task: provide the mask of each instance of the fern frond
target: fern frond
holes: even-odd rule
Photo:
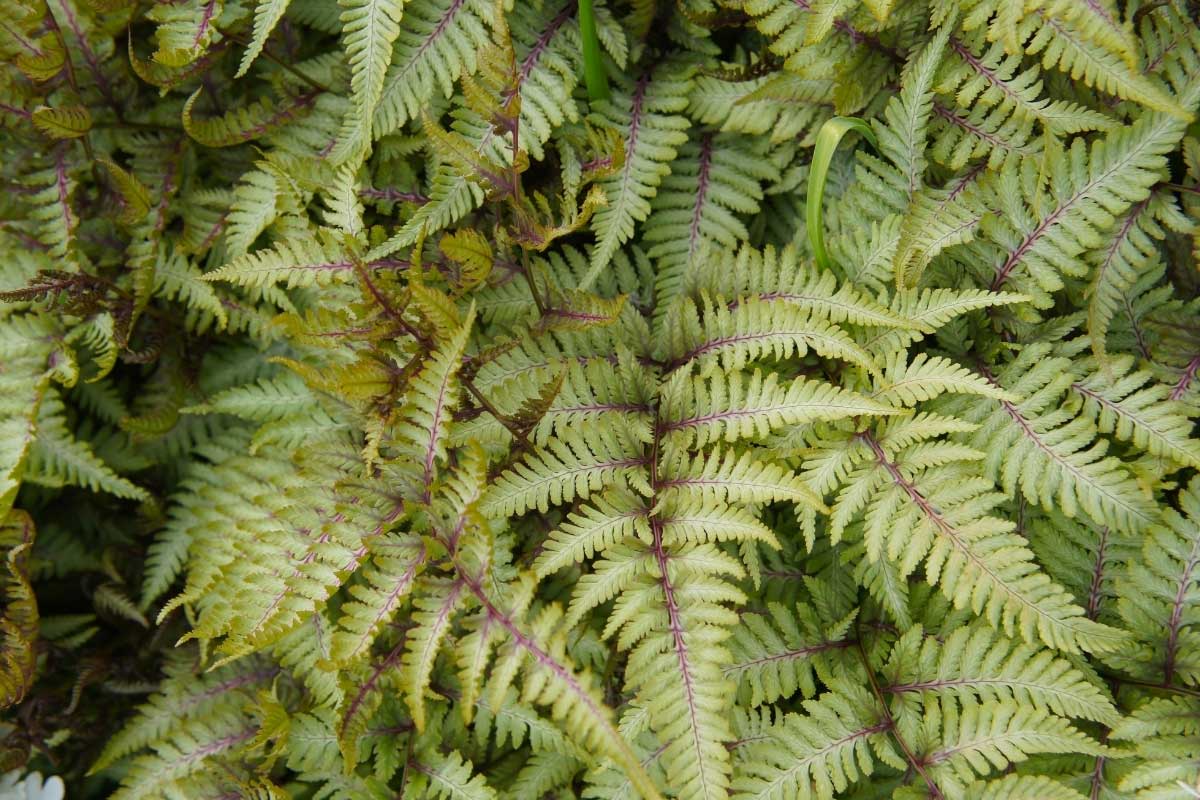
[[[1093,679],[1078,670],[1067,660],[1048,651],[1005,639],[986,627],[959,628],[942,640],[924,636],[920,626],[915,626],[898,641],[882,673],[888,678],[887,693],[897,695],[972,697],[979,700],[1025,704],[1063,716],[1089,719],[1112,725],[1119,717],[1111,701]]]
[[[1200,631],[1196,626],[1200,588],[1200,541],[1195,520],[1200,519],[1200,483],[1194,478],[1178,497],[1181,512],[1171,508],[1162,509],[1160,522],[1148,530],[1140,559],[1130,566],[1117,584],[1118,612],[1136,638],[1136,646],[1129,651],[1112,656],[1114,662],[1131,674],[1152,682],[1170,685],[1176,680],[1192,686],[1200,682]]]
[[[1105,245],[1089,254],[1094,269],[1087,291],[1087,327],[1094,355],[1102,361],[1107,360],[1109,332],[1114,320],[1123,310],[1129,294],[1141,276],[1152,273],[1155,259],[1158,253],[1158,243],[1167,235],[1163,223],[1175,229],[1174,214],[1178,209],[1162,194],[1152,193],[1149,197],[1131,207],[1106,236]]]
[[[1023,775],[1012,774],[984,781],[977,781],[965,787],[966,796],[983,800],[1024,800],[1025,798],[1041,800],[1084,800],[1084,795],[1053,778],[1039,775]]]
[[[1121,775],[1117,788],[1124,793],[1137,792],[1136,796],[1162,800],[1190,792],[1200,778],[1200,771],[1192,757],[1200,730],[1195,726],[1200,714],[1200,703],[1192,697],[1155,698],[1143,702],[1112,731],[1112,739],[1129,741],[1140,760]]]
[[[221,716],[224,712],[240,709],[255,690],[268,684],[279,673],[278,668],[250,658],[241,664],[227,666],[201,676],[194,676],[188,665],[182,663],[171,666],[165,679],[148,701],[107,743],[90,770],[95,773],[122,758],[169,739],[173,731],[185,726],[189,721]]]
[[[903,291],[896,294],[891,305],[892,311],[913,324],[917,329],[885,330],[858,337],[862,347],[869,352],[884,354],[895,352],[948,324],[953,320],[971,311],[1026,302],[1028,298],[1020,294],[969,289],[963,290],[937,289],[927,289],[919,291]]]
[[[219,790],[220,782],[215,774],[205,772],[218,769],[210,761],[246,746],[257,735],[257,725],[237,714],[229,713],[219,717],[183,726],[171,737],[156,744],[155,752],[134,759],[118,790],[111,795],[117,800],[136,800],[176,792],[189,785],[200,785],[212,790]]]
[[[983,170],[977,166],[941,189],[924,187],[914,194],[901,224],[900,240],[894,258],[895,285],[901,290],[918,286],[924,270],[939,253],[952,247],[972,241],[986,213],[978,198],[978,179]]]
[[[671,370],[697,363],[702,375],[721,369],[730,373],[744,368],[748,363],[770,357],[804,356],[811,350],[826,358],[839,358],[871,371],[876,369],[874,360],[854,342],[846,332],[804,308],[786,302],[751,299],[731,309],[725,304],[706,297],[699,307],[690,300],[676,307],[676,314],[668,316],[666,335],[658,344],[659,357]]]
[[[393,44],[399,35],[401,18],[404,5],[403,0],[339,0],[343,11],[341,17],[344,45],[351,72],[351,91],[352,109],[348,111],[338,136],[338,144],[331,156],[335,162],[345,161],[368,147],[371,143],[373,119],[384,90],[386,74],[394,54]]]
[[[30,207],[29,216],[36,226],[38,240],[47,247],[47,254],[53,258],[66,259],[70,263],[76,261],[75,246],[76,229],[79,223],[79,217],[73,206],[77,182],[63,144],[55,149],[51,165],[28,176],[24,182],[33,191],[26,200]]]
[[[665,476],[661,486],[669,496],[675,493],[707,503],[751,503],[786,501],[820,510],[825,508],[819,497],[794,473],[777,463],[759,458],[751,452],[740,453],[732,449],[715,448],[704,458],[695,458],[682,449],[664,454],[671,461],[662,469]]]
[[[822,658],[838,664],[847,648],[854,646],[849,640],[828,635],[811,606],[801,603],[793,611],[778,603],[770,603],[766,614],[746,614],[734,631],[729,646],[733,659],[723,670],[724,674],[738,683],[739,696],[755,707],[790,697],[798,691],[806,698],[812,698],[817,691],[815,678],[824,673]]]
[[[996,627],[1010,634],[1017,632],[1029,643],[1040,640],[1053,647],[1075,652],[1078,648],[1113,650],[1124,640],[1120,632],[1088,620],[1063,589],[1046,579],[1011,523],[992,514],[1004,497],[994,491],[991,480],[972,478],[973,471],[962,468],[981,456],[977,451],[897,438],[893,443],[864,431],[834,450],[851,462],[838,468],[850,473],[832,511],[834,537],[865,508],[864,537],[868,557],[875,562],[886,556],[905,576],[924,560],[926,577],[960,608],[970,607]],[[811,481],[818,477],[822,459],[816,459],[808,469]],[[853,463],[867,462],[850,472]],[[926,436],[942,432],[935,427]],[[895,428],[902,435],[904,423]]]
[[[762,196],[761,183],[778,179],[778,174],[763,152],[754,150],[745,137],[700,131],[681,148],[651,205],[642,240],[651,244],[647,253],[650,258],[659,259],[657,303],[665,309],[673,297],[669,287],[677,287],[705,247],[714,245],[731,249],[748,238],[748,231],[738,215],[757,214]]]
[[[950,37],[948,51],[954,55],[944,61],[937,82],[938,93],[953,94],[958,107],[970,110],[976,103],[1001,109],[1006,116],[1010,115],[1029,123],[1037,122],[1049,135],[1060,136],[1090,130],[1108,130],[1115,125],[1113,120],[1101,113],[1072,102],[1045,97],[1043,91],[1045,82],[1037,68],[1025,66],[1019,57],[1008,53],[1003,42],[987,43],[981,35],[965,39]]]
[[[918,54],[909,60],[901,81],[901,90],[888,104],[884,111],[883,121],[875,127],[880,153],[898,167],[910,199],[923,183],[926,167],[925,154],[925,139],[930,118],[933,111],[933,84],[936,73],[946,47],[950,31],[949,26],[943,26]]]
[[[68,428],[64,406],[59,395],[51,390],[43,399],[39,408],[36,426],[37,432],[30,449],[24,476],[25,481],[50,486],[76,485],[95,491],[103,491],[125,499],[144,500],[149,496],[145,490],[117,474],[97,456],[89,444],[74,437]]]
[[[268,39],[276,26],[283,17],[291,0],[258,0],[255,6],[252,38],[244,53],[235,76],[239,78],[245,75],[262,51]]]
[[[452,416],[459,403],[458,374],[474,321],[475,312],[473,305],[467,312],[459,330],[431,355],[420,372],[412,378],[395,427],[397,457],[395,462],[400,471],[413,484],[408,500],[422,503],[430,503],[432,488],[440,464],[446,459],[448,431]]]
[[[23,511],[7,511],[0,523],[0,546],[3,550],[6,570],[3,589],[5,605],[0,624],[3,640],[0,644],[0,708],[7,709],[16,705],[25,697],[33,682],[37,665],[36,645],[39,632],[39,613],[37,599],[30,581],[30,558],[35,536],[33,521]]]
[[[207,147],[228,147],[248,142],[266,136],[310,112],[318,96],[314,90],[279,103],[266,97],[247,106],[235,109],[217,117],[198,119],[193,116],[193,109],[203,90],[198,88],[188,99],[183,108],[182,117],[184,129],[192,139]]]
[[[615,93],[613,99],[605,103],[597,113],[596,121],[621,130],[626,142],[625,157],[620,171],[599,183],[608,198],[608,205],[597,211],[591,222],[598,238],[590,254],[591,268],[579,287],[587,289],[609,263],[618,247],[632,237],[636,225],[651,213],[651,203],[662,181],[671,171],[670,163],[676,158],[679,147],[687,141],[688,119],[679,115],[687,106],[688,83],[691,72],[676,65],[664,65],[654,72],[639,76],[629,88]]]
[[[996,267],[991,286],[996,290],[1015,277],[1021,290],[1040,290],[1038,302],[1044,306],[1046,294],[1062,288],[1062,275],[1081,277],[1082,273],[1074,259],[1084,250],[1101,245],[1100,233],[1114,224],[1117,216],[1148,197],[1150,186],[1160,179],[1165,165],[1164,156],[1181,138],[1185,122],[1165,114],[1148,113],[1128,128],[1118,128],[1093,144],[1090,153],[1081,139],[1076,139],[1067,153],[1052,153],[1049,169],[1051,185],[1055,186],[1055,198],[1036,198],[1034,207],[1046,208],[1045,214],[1030,214],[1019,199],[1018,170],[1007,171],[1000,176],[999,188],[1007,221],[1000,224],[985,223],[985,228],[1007,253]]]
[[[885,763],[901,763],[902,759],[888,739],[889,723],[865,691],[829,692],[803,704],[804,713],[785,714],[761,733],[761,739],[738,749],[737,776],[733,784],[736,800],[767,800],[796,796],[829,800],[847,789],[851,783],[873,774],[877,758]]]
[[[217,35],[217,26],[224,10],[224,0],[186,0],[180,3],[157,6],[146,16],[158,24],[155,33],[157,48],[153,57],[157,63],[170,67],[185,67],[200,58]]]
[[[999,388],[977,374],[943,357],[919,353],[907,365],[899,353],[885,368],[880,388],[872,394],[872,398],[884,402],[896,402],[903,406],[914,406],[918,403],[946,393],[976,395],[1001,400],[1017,400],[1018,396]]]
[[[1133,69],[1119,56],[1092,40],[1085,25],[1052,16],[1040,10],[1030,14],[1014,31],[1019,42],[1028,39],[1024,46],[1027,55],[1040,56],[1044,68],[1054,68],[1104,92],[1138,103],[1156,111],[1182,119],[1188,118],[1187,104],[1171,97],[1156,80]],[[1071,7],[1063,2],[1061,7]]]
[[[1049,357],[1049,347],[1031,346],[989,381],[1021,398],[1015,402],[1005,400],[983,401],[974,405],[964,418],[981,426],[966,442],[987,454],[983,464],[985,474],[996,477],[1010,494],[1018,489],[1029,501],[1074,517],[1081,510],[1099,524],[1140,530],[1155,519],[1153,504],[1119,460],[1106,454],[1107,442],[1100,438],[1090,415],[1079,415],[1056,404],[1073,380],[1068,359]],[[1097,421],[1108,422],[1107,414]]]
[[[765,301],[780,302],[796,306],[833,323],[886,328],[915,328],[920,326],[859,290],[850,282],[839,282],[834,273],[821,270],[809,262],[801,260],[795,248],[790,246],[778,250],[770,245],[762,250],[743,245],[732,259],[730,253],[715,248],[691,263],[685,287],[689,295],[701,289],[726,298],[755,298]]]
[[[494,800],[498,795],[487,783],[483,776],[472,773],[472,764],[456,752],[444,754],[431,750],[416,755],[410,763],[416,774],[412,783],[413,790],[436,800]]]
[[[972,700],[943,700],[938,708],[929,712],[941,718],[941,740],[920,757],[935,780],[967,783],[994,770],[1027,760],[1032,755],[1043,753],[1066,753],[1118,757],[1120,752],[1096,742],[1060,718],[1039,710],[1007,703],[978,703]]]
[[[322,231],[319,235],[285,240],[270,248],[257,251],[236,258],[216,270],[205,274],[204,279],[209,281],[224,280],[242,286],[261,288],[282,284],[287,288],[327,285],[331,282],[351,276],[356,266],[354,256],[346,252],[344,244],[332,233]]]
[[[591,502],[569,516],[560,526],[550,533],[534,566],[537,575],[542,578],[565,567],[591,558],[616,543],[635,538],[645,541],[650,539],[649,517],[650,513],[643,500],[627,489],[615,489],[593,497]]]
[[[37,432],[38,411],[53,369],[51,360],[54,353],[49,340],[55,329],[47,316],[22,315],[0,321],[0,357],[6,366],[0,373],[0,512],[7,516],[20,485],[25,463]]]
[[[454,82],[461,74],[474,72],[478,51],[490,41],[486,26],[487,6],[477,0],[414,0],[407,4],[378,104],[374,111],[373,128],[375,137],[380,138],[400,128],[406,121],[416,118],[437,92],[449,97]]]
[[[665,387],[659,414],[660,430],[685,444],[699,449],[717,441],[733,442],[750,438],[763,438],[782,427],[849,417],[896,414],[904,412],[889,405],[816,381],[797,380],[786,386],[780,386],[776,375],[756,370],[748,376],[742,372],[734,372],[707,380],[700,378],[673,381]]]
[[[388,623],[411,592],[419,570],[425,559],[425,548],[411,537],[390,536],[372,544],[370,562],[363,572],[363,582],[351,585],[349,592],[351,599],[341,605],[341,616],[331,644],[331,658],[340,663],[351,662],[361,657],[370,647],[384,625]]]
[[[454,614],[469,597],[464,581],[430,578],[423,578],[414,589],[412,620],[415,626],[408,632],[404,654],[401,661],[400,686],[412,716],[413,721],[419,731],[424,729],[426,721],[425,698],[433,672],[435,660],[450,629]]]
[[[627,481],[637,488],[639,477],[646,464],[642,448],[620,436],[606,432],[586,439],[568,435],[550,442],[547,448],[537,448],[521,462],[513,466],[496,481],[485,496],[481,509],[487,515],[514,516],[535,508],[544,513],[552,503],[556,505],[578,497],[583,499],[613,483]]]
[[[1155,456],[1167,456],[1182,465],[1200,468],[1200,442],[1193,437],[1193,422],[1185,415],[1183,407],[1171,400],[1171,388],[1155,382],[1149,370],[1133,370],[1134,360],[1130,355],[1112,359],[1103,367],[1087,375],[1089,364],[1084,362],[1081,371],[1087,376],[1071,384],[1071,392],[1083,401],[1081,415],[1093,420],[1100,433],[1113,435],[1118,440],[1131,442],[1134,446]]]

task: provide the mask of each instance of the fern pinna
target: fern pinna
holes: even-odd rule
[[[1067,800],[1200,797],[1200,309],[1195,268],[1200,239],[1200,17],[1186,0],[719,0],[491,3],[486,0],[18,0],[0,17],[0,209],[0,546],[4,559],[0,688],[5,786],[114,798],[552,798]]]

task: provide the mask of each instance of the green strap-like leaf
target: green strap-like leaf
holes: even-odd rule
[[[837,147],[843,137],[850,131],[855,131],[863,135],[874,147],[878,146],[874,132],[864,120],[858,118],[837,116],[824,123],[817,135],[810,169],[806,207],[806,225],[809,239],[817,264],[824,269],[831,268],[831,263],[825,247],[822,219],[822,206],[824,190],[830,164]]]
[[[609,99],[610,95],[607,79],[601,59],[601,55],[592,0],[579,0],[579,24],[582,41],[582,50],[585,81],[589,97],[592,101]]]

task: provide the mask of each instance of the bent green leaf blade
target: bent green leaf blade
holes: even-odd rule
[[[831,263],[825,247],[822,217],[822,202],[828,171],[838,144],[848,132],[855,131],[863,135],[877,149],[877,141],[874,133],[868,124],[860,118],[836,116],[823,124],[817,136],[810,170],[806,203],[806,224],[809,241],[817,264],[824,269],[831,268]]]

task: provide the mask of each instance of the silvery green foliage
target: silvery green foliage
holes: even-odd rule
[[[612,0],[591,9],[612,97],[588,98],[580,8],[574,1],[405,0],[21,0],[0,21],[0,298],[0,695],[7,791],[71,798],[559,798],[1068,800],[1185,798],[1200,786],[1200,332],[1196,272],[1200,215],[1200,40],[1194,3],[1129,0]],[[815,142],[837,115],[862,121],[827,164]],[[806,217],[806,195],[825,172],[820,216]]]

